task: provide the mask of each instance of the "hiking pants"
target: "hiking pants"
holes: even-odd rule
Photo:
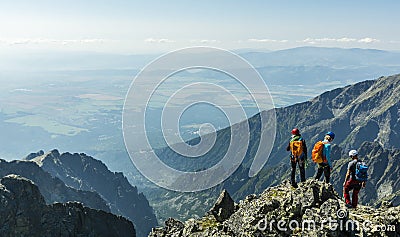
[[[305,161],[301,159],[294,159],[296,160],[291,159],[291,183],[294,184],[296,183],[296,168],[297,164],[298,164],[300,172],[300,178],[301,182],[304,182],[305,180]]]
[[[317,173],[315,177],[316,180],[320,180],[320,178],[322,175],[323,172],[325,177],[325,182],[328,183],[330,182],[330,168],[328,164],[318,164],[318,168]]]
[[[361,189],[362,185],[361,182],[357,181],[358,180],[349,179],[345,184],[343,191],[344,196],[346,204],[348,204],[352,205],[353,208],[356,208],[358,203],[358,194]],[[353,190],[352,194],[352,198],[350,201],[350,196],[349,192],[352,190]]]

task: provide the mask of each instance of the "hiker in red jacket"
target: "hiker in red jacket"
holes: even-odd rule
[[[358,194],[361,188],[365,188],[366,184],[367,176],[367,171],[368,167],[362,162],[358,158],[358,152],[355,150],[351,150],[348,155],[353,159],[348,165],[347,171],[343,185],[343,192],[346,204],[346,207],[351,208],[356,208],[358,203]],[[349,192],[353,189],[352,198],[350,201],[350,196]]]
[[[293,187],[297,188],[296,178],[295,177],[297,164],[298,164],[300,172],[300,181],[303,182],[305,181],[305,162],[307,158],[307,148],[305,140],[303,138],[300,133],[299,129],[295,128],[291,131],[292,135],[292,136],[290,141],[287,147],[287,151],[291,151],[290,157],[291,167],[291,183]]]

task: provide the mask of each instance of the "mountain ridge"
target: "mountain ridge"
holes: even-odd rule
[[[0,175],[1,177],[13,174],[19,175],[26,178],[31,180],[37,185],[47,204],[58,202],[77,201],[83,203],[85,206],[109,212],[110,210],[106,203],[97,193],[90,191],[77,190],[70,187],[66,185],[58,178],[53,177],[47,172],[42,169],[36,164],[32,162],[24,161],[12,161],[8,162],[0,159]]]
[[[35,163],[54,177],[59,179],[69,186],[79,190],[88,191],[93,191],[99,194],[107,203],[112,213],[126,217],[134,223],[137,236],[145,236],[150,232],[151,228],[157,225],[157,221],[152,208],[143,193],[139,193],[137,188],[129,183],[126,177],[120,172],[111,172],[103,162],[83,153],[73,153],[65,152],[61,154],[55,149],[46,153],[42,151],[28,155],[25,159],[29,159],[30,161]]]
[[[59,236],[129,236],[136,236],[133,224],[128,220],[120,216],[116,216],[105,211],[93,209],[84,206],[80,203],[74,202],[46,204],[44,197],[42,196],[38,187],[30,180],[14,174],[10,174],[0,179],[0,197],[2,201],[0,203],[0,235],[5,237],[22,236],[44,237]]]

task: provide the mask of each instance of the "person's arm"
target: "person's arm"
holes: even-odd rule
[[[290,141],[286,149],[288,151],[290,151]]]
[[[303,150],[305,155],[305,159],[309,158],[308,157],[307,153],[308,154],[306,143],[304,139],[303,140]]]
[[[345,185],[348,180],[350,176],[350,170],[348,169],[347,171],[343,185],[344,187]]]
[[[366,186],[366,182],[364,182],[366,181],[362,182],[362,188],[365,188]]]
[[[326,144],[324,148],[325,148],[325,155],[329,166],[332,170],[331,157],[330,155],[331,151],[331,146],[330,144]]]

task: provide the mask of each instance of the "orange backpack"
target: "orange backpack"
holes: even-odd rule
[[[325,159],[324,160],[323,153],[324,144],[326,144],[322,141],[318,141],[314,146],[313,150],[312,151],[312,160],[316,163],[323,163]]]
[[[291,141],[290,144],[290,149],[293,156],[293,157],[298,158],[302,155],[303,151],[303,144],[302,140],[297,140],[299,141]]]

